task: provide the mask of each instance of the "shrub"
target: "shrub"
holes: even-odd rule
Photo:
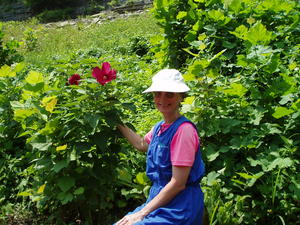
[[[299,215],[299,176],[296,171],[300,170],[299,155],[299,126],[300,122],[299,87],[299,2],[285,0],[247,1],[208,1],[204,0],[194,1],[167,1],[155,0],[154,5],[154,12],[165,33],[162,37],[152,38],[158,46],[153,49],[162,66],[167,65],[185,70],[185,78],[193,88],[190,95],[184,103],[184,110],[191,119],[195,121],[199,129],[203,144],[203,155],[205,159],[208,173],[202,183],[206,194],[206,200],[212,215],[217,215],[210,219],[219,224],[298,224],[300,220]]]
[[[54,22],[65,20],[76,17],[74,13],[74,9],[69,7],[67,8],[61,9],[47,10],[43,11],[43,12],[38,14],[37,17],[39,21],[43,23]]]
[[[4,34],[2,24],[0,21],[0,67],[6,64],[6,65],[10,65],[16,62],[18,62],[22,61],[22,57],[17,51],[17,49],[20,45],[20,43],[16,41],[12,40],[5,43],[3,41]]]
[[[144,56],[148,53],[150,48],[150,44],[149,40],[148,40],[144,37],[132,37],[130,41],[130,46],[131,52],[132,52],[140,56]]]
[[[40,12],[45,10],[49,10],[63,8],[71,7],[76,5],[77,3],[78,5],[78,0],[54,0],[50,1],[38,0],[23,0],[25,4],[29,7],[35,12]]]

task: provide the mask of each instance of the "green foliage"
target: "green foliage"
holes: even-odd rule
[[[203,143],[203,152],[207,167],[208,175],[202,182],[206,193],[206,201],[213,221],[219,224],[282,224],[295,224],[299,223],[299,178],[296,171],[300,170],[299,157],[299,113],[299,81],[299,3],[294,1],[259,1],[251,0],[223,1],[219,0],[213,1],[164,1],[156,0],[154,12],[165,33],[162,37],[155,37],[152,42],[158,44],[153,50],[162,65],[169,65],[186,71],[185,78],[193,86],[191,94],[183,109],[191,119],[197,123]]]
[[[53,58],[50,65],[43,61],[43,68],[32,64],[25,67],[23,63],[11,67],[5,66],[0,69],[0,80],[8,86],[0,92],[7,114],[3,119],[3,135],[2,143],[8,144],[7,139],[13,140],[9,143],[17,144],[16,140],[20,140],[19,147],[22,151],[12,147],[12,151],[17,151],[18,155],[7,154],[7,146],[0,151],[5,156],[11,156],[10,160],[6,157],[3,161],[3,170],[2,201],[4,206],[12,202],[16,203],[23,202],[32,212],[51,216],[43,223],[67,223],[81,221],[87,224],[109,224],[116,220],[128,210],[145,200],[149,188],[149,184],[145,177],[144,170],[145,156],[138,153],[134,153],[132,148],[125,144],[115,126],[118,121],[119,115],[124,115],[123,121],[129,123],[134,122],[134,113],[144,111],[150,104],[142,98],[141,93],[144,88],[132,83],[143,84],[149,79],[144,74],[151,74],[156,68],[152,63],[150,58],[143,59],[134,54],[124,55],[120,48],[110,48],[109,41],[106,48],[83,48],[75,53],[69,52],[66,58],[61,55]],[[119,74],[117,80],[104,86],[100,86],[91,75],[91,68],[105,61],[110,61]],[[26,54],[41,54],[38,50],[44,48],[40,41],[47,31],[37,26],[34,33],[39,43],[38,48]],[[82,79],[79,85],[66,86],[67,78],[74,73],[80,74]],[[13,172],[9,173],[4,169],[9,166],[13,166]],[[9,216],[3,212],[5,222],[9,221]],[[8,136],[7,129],[11,129],[12,136]],[[10,125],[10,123],[15,125],[14,131]],[[125,52],[130,53],[129,45]],[[126,171],[130,172],[130,176],[126,176]]]
[[[37,0],[23,0],[25,4],[29,7],[35,12],[40,12],[44,10],[51,9],[65,8],[76,5],[79,2],[76,0],[54,0],[47,2],[49,1]]]
[[[37,34],[36,30],[31,29],[33,28],[28,27],[24,32],[25,44],[26,48],[28,51],[32,51],[37,48],[38,41]]]
[[[91,60],[81,64],[82,70],[82,80],[78,86],[73,85],[65,86],[67,75],[56,72],[54,77],[45,76],[40,72],[32,70],[24,74],[25,78],[20,84],[21,98],[10,102],[13,110],[14,120],[20,123],[22,128],[15,136],[20,137],[26,137],[26,145],[30,153],[28,157],[31,162],[25,171],[29,175],[28,179],[32,179],[32,187],[17,194],[21,196],[29,196],[32,201],[38,203],[37,207],[41,210],[47,209],[51,213],[64,213],[65,217],[70,218],[79,214],[90,223],[103,215],[104,211],[113,207],[113,201],[116,197],[113,191],[116,187],[117,174],[115,168],[118,163],[118,153],[120,149],[118,142],[119,134],[115,127],[118,122],[118,111],[114,105],[119,101],[113,96],[118,95],[113,83],[101,86],[93,79],[91,79],[90,68],[97,65],[97,60]],[[62,64],[57,66],[66,71],[69,70]],[[98,216],[90,216],[99,210]],[[85,208],[79,207],[84,204]]]
[[[17,49],[20,45],[20,43],[16,41],[12,40],[8,41],[9,42],[4,43],[3,39],[4,37],[4,33],[2,27],[3,25],[0,21],[0,66],[2,66],[6,64],[9,65],[13,64],[14,62],[18,62],[22,60],[22,57],[19,53],[18,55]]]
[[[144,56],[147,55],[150,49],[150,44],[148,39],[144,37],[132,37],[130,43],[130,48],[132,52],[140,56]]]
[[[45,23],[61,21],[73,18],[75,18],[74,9],[70,7],[65,8],[61,9],[45,10],[36,16],[40,22]]]

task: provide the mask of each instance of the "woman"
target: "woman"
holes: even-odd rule
[[[189,88],[184,82],[181,73],[174,69],[163,69],[156,74],[152,79],[152,85],[142,93],[152,92],[154,96],[154,102],[157,109],[162,113],[164,120],[156,124],[152,130],[143,138],[124,125],[118,126],[123,135],[136,149],[147,152],[147,175],[153,183],[146,203],[140,206],[133,211],[129,213],[116,223],[116,225],[150,225],[154,224],[165,225],[173,224],[180,225],[201,225],[204,206],[203,199],[203,195],[199,183],[204,173],[204,164],[202,160],[199,145],[199,139],[195,125],[179,113],[180,104]]]

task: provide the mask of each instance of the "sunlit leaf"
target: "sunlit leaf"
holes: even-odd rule
[[[212,10],[208,12],[209,17],[216,21],[222,20],[220,21],[224,20],[225,16],[224,15],[221,11],[217,10]]]
[[[293,70],[297,67],[297,63],[295,62],[293,62],[289,64],[289,70]]]
[[[248,28],[246,26],[242,25],[241,25],[234,30],[236,31],[229,31],[229,33],[230,33],[241,39],[245,40],[247,36],[248,30]]]
[[[20,72],[25,68],[26,64],[23,62],[19,62],[21,63],[16,64],[14,70],[16,72]]]
[[[32,193],[24,191],[25,192],[21,192],[17,194],[17,196],[21,196],[25,197],[32,196]]]
[[[46,185],[47,184],[44,184],[40,186],[37,192],[38,194],[42,194],[44,192]]]
[[[274,113],[271,115],[275,118],[278,119],[285,116],[289,115],[294,112],[294,110],[286,108],[287,107],[276,107]]]
[[[223,49],[223,50],[214,55],[209,61],[210,62],[214,60],[215,59],[219,58],[226,50],[227,49]]]
[[[42,74],[38,72],[34,71],[30,71],[26,78],[25,79],[27,82],[28,83],[32,85],[36,85],[36,84],[44,82],[44,79]]]
[[[38,132],[45,135],[49,135],[53,133],[57,130],[59,122],[57,117],[56,119],[48,121],[43,129],[42,129]]]
[[[64,145],[56,147],[56,151],[62,151],[67,149],[67,144]]]
[[[45,108],[48,112],[52,113],[56,105],[58,100],[56,99],[58,98],[54,98],[49,102],[47,103]]]
[[[15,71],[11,69],[11,67],[7,65],[3,65],[0,69],[0,77],[14,77],[16,76],[16,72]]]
[[[195,96],[188,96],[190,97],[186,97],[182,103],[182,104],[186,104],[190,105],[194,102],[195,98]]]
[[[19,121],[21,121],[30,116],[36,113],[37,111],[34,109],[15,109],[14,112],[14,120]]]
[[[244,96],[248,90],[243,85],[239,83],[233,83],[229,86],[232,87],[224,90],[223,91],[223,92],[229,95],[236,95],[240,97]]]
[[[185,11],[180,11],[177,15],[176,19],[180,20],[181,19],[185,18],[187,16],[187,12]]]
[[[236,179],[232,179],[230,180],[238,184],[246,186],[246,183]]]
[[[220,174],[214,171],[210,172],[209,172],[207,176],[207,185],[210,186],[211,186],[217,183],[218,181],[218,179],[217,179],[220,175]]]
[[[256,22],[249,30],[246,36],[247,40],[248,40],[253,44],[257,44],[259,43],[264,44],[269,43],[272,38],[272,32],[268,31],[264,25],[260,22]]]
[[[148,179],[145,173],[144,172],[140,172],[136,175],[136,179],[135,177],[137,183],[139,184],[146,185],[148,180]]]

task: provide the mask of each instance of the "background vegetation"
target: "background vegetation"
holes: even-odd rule
[[[145,175],[144,155],[137,153],[122,139],[115,126],[121,120],[134,127],[143,135],[161,118],[153,108],[151,96],[140,94],[150,83],[150,78],[155,71],[168,66],[180,69],[193,90],[182,105],[182,111],[198,125],[202,142],[202,150],[207,169],[202,185],[212,224],[300,224],[299,131],[299,2],[284,0],[251,0],[209,1],[203,0],[171,1],[155,0],[153,11],[136,16],[95,24],[79,23],[75,26],[51,27],[41,24],[35,19],[24,22],[6,22],[0,30],[0,55],[3,59],[0,71],[0,155],[0,222],[6,224],[18,222],[33,224],[110,224],[127,211],[144,201],[150,184]],[[117,72],[117,79],[102,86],[91,75],[91,69],[104,63],[108,61]],[[77,73],[82,77],[78,85],[67,85],[69,76]]]

